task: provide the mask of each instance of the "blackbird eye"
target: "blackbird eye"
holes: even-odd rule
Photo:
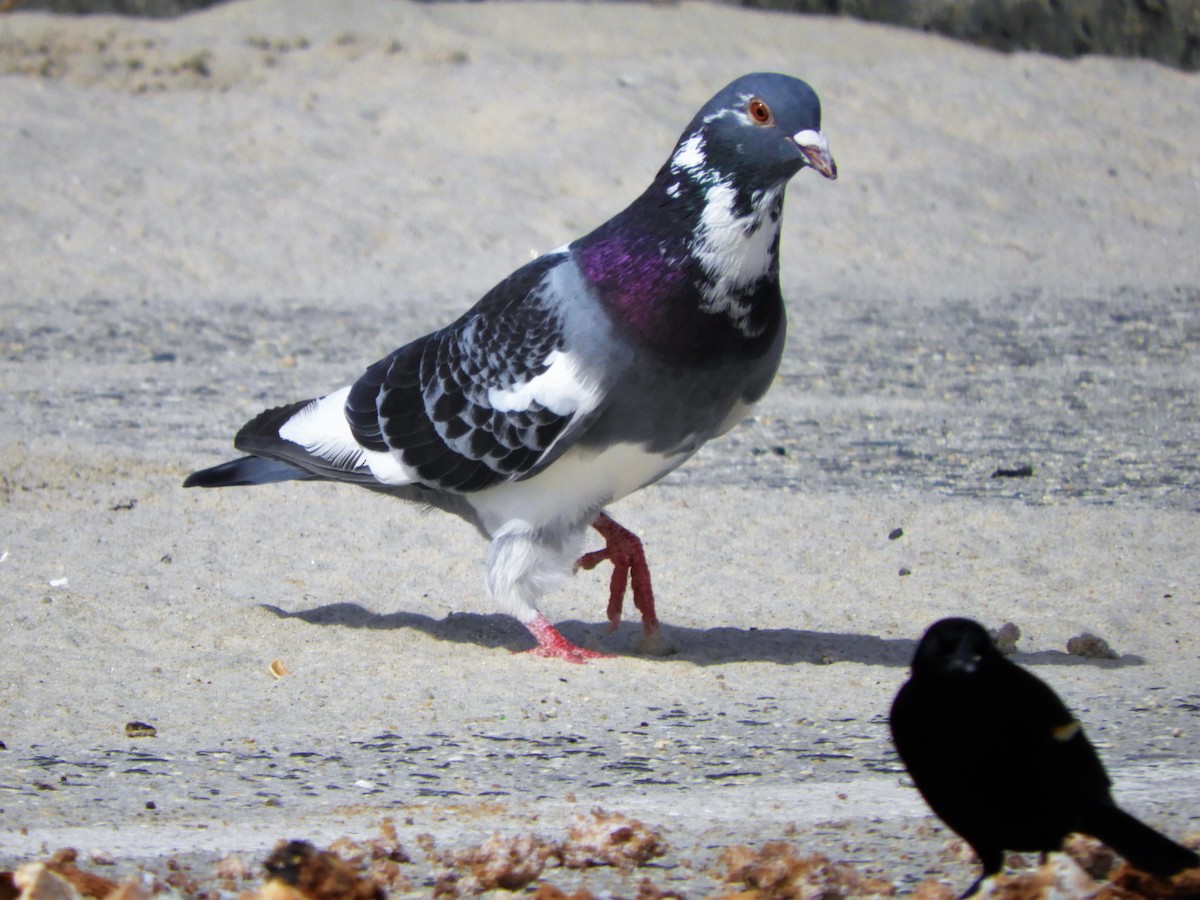
[[[764,101],[759,98],[753,98],[748,102],[747,110],[750,116],[756,123],[765,125],[773,123],[773,116],[769,106]]]

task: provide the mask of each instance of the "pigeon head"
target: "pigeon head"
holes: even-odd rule
[[[681,137],[667,167],[673,172],[686,174],[707,185],[725,182],[744,190],[765,190],[782,185],[805,166],[812,167],[830,180],[837,177],[836,166],[821,128],[821,106],[816,93],[808,84],[791,76],[769,73],[757,73],[741,77],[725,87],[698,112]]]
[[[963,618],[947,618],[934,623],[926,632],[918,645],[912,664],[913,677],[929,674],[973,674],[989,664],[999,656],[999,652],[985,629],[978,622]]]
[[[779,234],[786,183],[805,166],[833,179],[837,170],[820,127],[820,102],[807,83],[785,75],[760,73],[741,77],[722,89],[697,112],[649,188],[627,209],[571,246],[584,274],[629,337],[654,347],[661,353],[723,358],[732,354],[762,352],[783,330],[783,307],[778,278]]]

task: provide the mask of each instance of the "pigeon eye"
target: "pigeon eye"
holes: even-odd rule
[[[756,122],[764,125],[773,123],[773,116],[769,106],[762,100],[758,98],[753,98],[748,103],[747,110],[751,118]]]

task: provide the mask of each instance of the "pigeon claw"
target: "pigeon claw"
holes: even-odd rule
[[[607,542],[604,549],[583,554],[575,565],[577,569],[591,570],[606,559],[613,564],[607,613],[610,632],[616,629],[621,619],[625,595],[631,581],[634,606],[641,612],[644,635],[651,636],[658,632],[659,624],[656,614],[650,574],[641,540],[633,533],[616,522],[602,511],[591,524]]]
[[[538,646],[526,651],[518,651],[519,653],[548,658],[560,659],[577,664],[582,664],[594,659],[613,658],[613,655],[580,647],[570,642],[542,615],[538,615],[525,625],[537,641]]]

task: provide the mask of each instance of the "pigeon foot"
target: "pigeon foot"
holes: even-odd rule
[[[607,542],[604,549],[583,554],[576,564],[576,569],[590,570],[606,559],[613,564],[607,613],[610,632],[616,629],[620,621],[627,587],[632,580],[633,605],[641,612],[644,636],[652,636],[658,631],[659,623],[656,615],[651,579],[641,540],[632,532],[622,526],[602,511],[591,524]]]
[[[614,658],[614,655],[582,648],[570,642],[542,615],[538,614],[533,620],[524,624],[537,641],[538,646],[526,651],[518,651],[519,653],[548,658],[556,658],[580,665],[594,659],[603,659]]]

